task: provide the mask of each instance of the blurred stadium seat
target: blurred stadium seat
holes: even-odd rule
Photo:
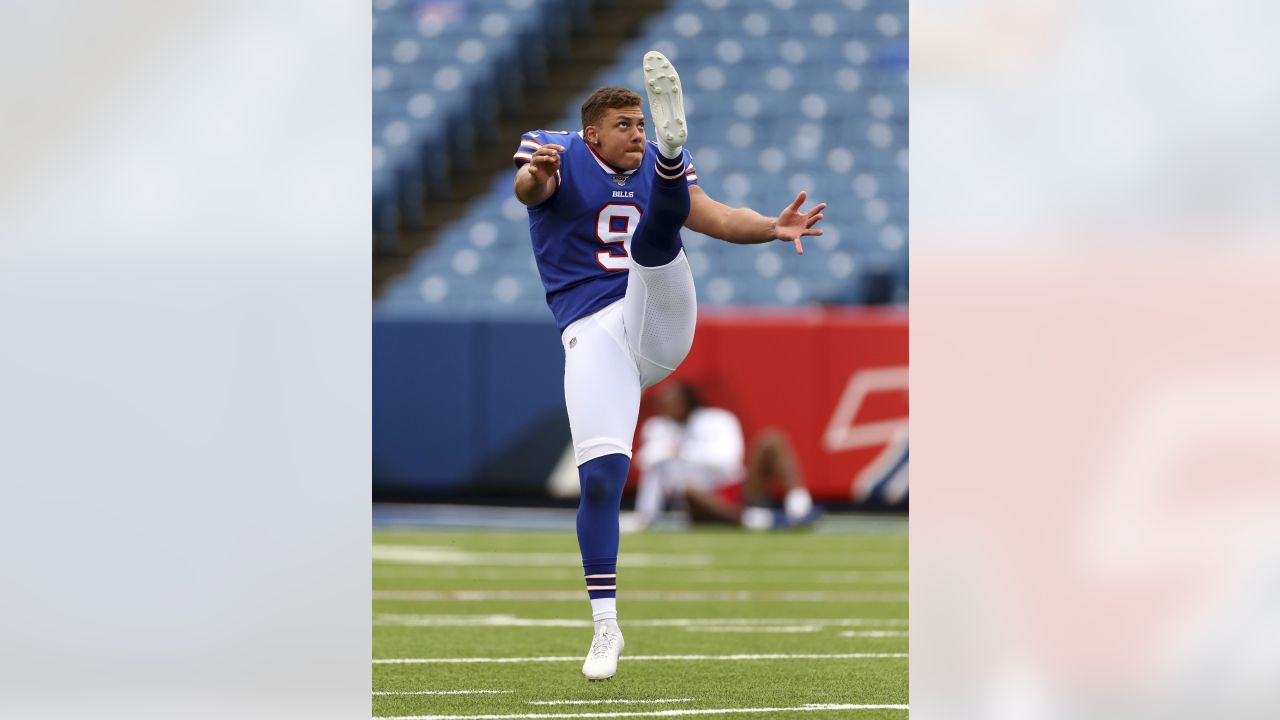
[[[781,245],[734,247],[685,232],[701,305],[901,304],[907,300],[908,204],[907,4],[905,0],[675,0],[644,24],[640,37],[618,48],[614,65],[603,68],[547,129],[579,130],[578,106],[594,86],[617,85],[640,89],[639,64],[644,51],[656,48],[675,60],[685,83],[692,153],[702,186],[714,199],[771,213],[782,209],[801,189],[809,190],[811,202],[828,202],[823,236],[807,238],[804,258]],[[519,111],[523,89],[547,83],[547,60],[569,52],[570,23],[590,23],[592,0],[460,0],[450,1],[375,0],[374,6],[373,83],[373,224],[379,241],[393,246],[396,229],[422,227],[422,196],[450,197],[448,166],[467,162],[477,143],[518,144],[518,137],[497,137],[498,114]],[[532,256],[524,208],[511,197],[512,169],[495,177],[488,193],[471,201],[461,219],[441,231],[436,245],[416,258],[410,271],[386,286],[378,302],[383,306],[549,316]]]

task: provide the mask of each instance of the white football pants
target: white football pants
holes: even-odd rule
[[[622,453],[630,457],[638,417],[640,392],[668,377],[688,354],[693,339],[696,320],[696,299],[692,274],[683,248],[674,260],[664,266],[649,268],[631,262],[625,298],[570,324],[561,335],[566,358],[564,385],[566,402],[577,465],[608,454]]]

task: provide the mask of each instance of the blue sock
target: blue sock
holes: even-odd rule
[[[632,256],[639,265],[647,267],[661,267],[675,259],[682,247],[679,231],[687,219],[690,209],[688,186],[685,176],[685,167],[683,152],[679,159],[671,160],[664,158],[659,154],[655,166],[655,175],[649,207],[638,223],[630,245]]]
[[[589,598],[594,601],[616,598],[616,568],[619,545],[619,515],[622,492],[625,485],[630,459],[624,454],[610,454],[589,461],[579,466],[581,496],[577,517],[577,534]],[[593,602],[594,607],[602,604]]]

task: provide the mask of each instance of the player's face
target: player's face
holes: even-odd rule
[[[608,109],[596,127],[599,144],[594,148],[605,161],[616,167],[626,170],[638,168],[642,163],[646,142],[644,116],[639,106],[635,107]]]

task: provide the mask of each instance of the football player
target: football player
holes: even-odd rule
[[[523,134],[517,153],[514,194],[528,209],[532,245],[549,306],[558,324],[566,357],[564,389],[581,489],[576,531],[596,630],[582,672],[590,680],[613,677],[624,643],[617,621],[616,600],[620,502],[631,456],[641,391],[668,376],[689,353],[697,312],[693,279],[678,232],[682,227],[733,243],[790,242],[802,254],[801,237],[822,234],[816,227],[825,203],[803,212],[804,191],[775,218],[723,205],[702,192],[686,145],[687,133],[680,80],[674,66],[659,52],[649,52],[643,58],[643,74],[657,142],[648,143],[640,96],[628,89],[608,87],[594,91],[581,106],[582,131],[534,131]]]

